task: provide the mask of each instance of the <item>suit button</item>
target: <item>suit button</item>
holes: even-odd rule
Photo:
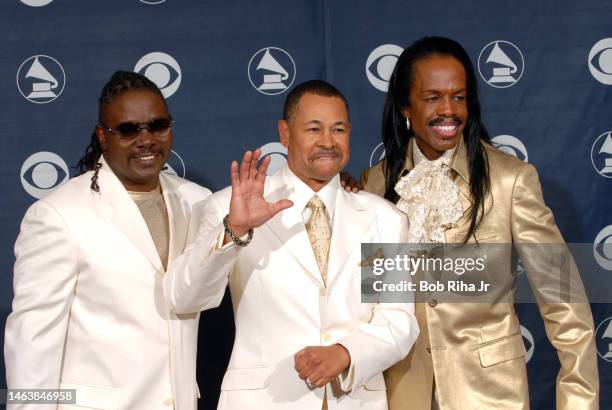
[[[163,403],[164,406],[167,407],[172,407],[173,405],[173,399],[171,398],[166,398]]]
[[[429,306],[432,307],[432,308],[437,306],[437,302],[438,303],[436,299],[431,299],[429,302]]]
[[[322,338],[324,342],[329,342],[331,340],[331,336],[328,332],[324,333]]]
[[[320,296],[325,296],[326,294],[326,288],[324,287],[320,287],[319,292]]]
[[[431,347],[429,346],[428,345],[426,349],[427,351],[427,352],[431,354]]]

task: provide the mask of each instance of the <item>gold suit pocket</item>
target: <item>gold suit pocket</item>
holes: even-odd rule
[[[525,356],[526,352],[520,333],[510,335],[484,343],[477,347],[482,367],[488,367]]]

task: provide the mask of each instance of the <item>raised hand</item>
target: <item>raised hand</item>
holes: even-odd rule
[[[240,237],[246,235],[250,229],[258,228],[281,211],[294,205],[292,201],[285,199],[272,203],[266,202],[263,196],[266,174],[270,161],[270,157],[265,158],[258,170],[256,165],[262,152],[258,149],[253,152],[247,151],[244,155],[240,167],[235,160],[231,165],[232,194],[230,203],[229,222],[231,230]]]

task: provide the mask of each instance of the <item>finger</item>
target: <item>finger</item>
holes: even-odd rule
[[[309,377],[311,378],[311,380],[316,387],[319,388],[320,388],[326,385],[329,381],[330,380],[326,377],[318,377],[313,375]]]
[[[283,200],[276,201],[278,202],[268,204],[269,210],[270,210],[271,218],[275,216],[277,214],[285,209],[289,208],[293,206],[293,202],[292,201],[287,199],[283,199]]]
[[[246,151],[243,157],[242,162],[240,166],[240,173],[239,177],[241,182],[242,182],[246,181],[249,177],[249,173],[250,165],[252,157],[252,152],[250,151]]]
[[[237,186],[239,182],[238,165],[237,161],[232,161],[231,166],[231,184],[233,189],[237,188]]]
[[[257,172],[257,176],[256,178],[259,182],[264,183],[266,178],[268,167],[269,169],[269,165],[271,162],[271,156],[266,156],[263,160]]]
[[[251,160],[249,172],[249,179],[255,179],[257,175],[257,165],[259,158],[260,154],[260,150],[258,149],[253,152],[253,154]]]
[[[305,349],[303,349],[296,353],[294,357],[294,366],[295,370],[299,373],[303,371],[308,365],[309,357],[309,355]]]

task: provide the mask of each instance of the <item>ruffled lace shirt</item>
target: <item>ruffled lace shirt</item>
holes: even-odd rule
[[[450,164],[456,148],[447,151],[439,158],[435,160],[428,160],[418,147],[415,141],[412,145],[414,168],[397,182],[395,189],[400,197],[396,207],[408,215],[409,222],[408,243],[445,243],[445,236],[444,231],[457,226],[457,222],[463,214],[462,205],[459,198],[459,190],[452,180]]]

